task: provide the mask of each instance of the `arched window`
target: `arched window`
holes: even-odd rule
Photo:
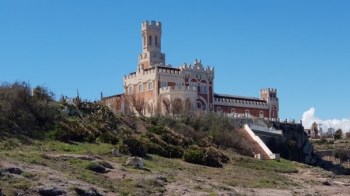
[[[152,36],[149,36],[149,45],[152,45]]]
[[[245,111],[245,116],[248,117],[250,116],[250,113],[248,109],[246,110]]]
[[[233,107],[231,110],[231,113],[235,114],[233,113],[235,113],[235,109]]]
[[[152,90],[153,88],[153,82],[151,81],[149,82],[148,83],[148,90]]]
[[[144,34],[143,39],[143,43],[145,47],[146,45],[146,36]]]
[[[217,112],[221,112],[222,111],[221,107],[217,107]]]
[[[264,118],[264,114],[263,111],[260,110],[259,113],[259,118]]]
[[[133,94],[133,86],[131,86],[133,85],[129,86],[128,91],[129,94]]]
[[[201,93],[206,94],[207,92],[207,86],[201,86]]]
[[[197,108],[199,109],[203,106],[202,105],[198,100],[197,104]]]
[[[155,36],[155,44],[157,47],[158,43],[158,38],[159,37]]]
[[[143,84],[139,84],[138,87],[138,92],[143,92]]]

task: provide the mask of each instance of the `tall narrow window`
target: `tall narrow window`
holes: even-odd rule
[[[148,90],[152,90],[153,88],[153,84],[150,80],[150,82],[148,82]]]
[[[139,84],[138,89],[139,92],[143,92],[143,84]]]
[[[264,114],[263,111],[259,111],[259,118],[264,118]]]
[[[250,117],[250,113],[249,110],[245,110],[245,117]]]
[[[155,44],[157,47],[158,43],[158,38],[159,37],[155,36]]]
[[[146,36],[144,34],[143,39],[143,43],[145,47],[146,45]]]
[[[129,94],[133,94],[133,86],[129,86],[129,91],[128,89],[129,93]]]
[[[149,36],[149,45],[152,45],[152,36]]]

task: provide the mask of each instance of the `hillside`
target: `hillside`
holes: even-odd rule
[[[255,194],[260,195],[291,195],[295,194],[328,195],[341,194],[346,195],[350,184],[350,178],[346,176],[337,176],[321,169],[285,160],[277,161],[261,161],[240,155],[230,150],[224,151],[230,158],[230,162],[222,168],[216,168],[187,163],[180,159],[165,158],[157,155],[151,155],[145,159],[145,168],[139,169],[124,165],[128,156],[113,157],[111,153],[112,144],[94,143],[65,143],[54,141],[22,140],[13,138],[1,142],[0,159],[1,157],[0,187],[5,195],[40,195],[39,193],[62,193],[70,195],[83,195],[89,193],[93,195],[163,195],[191,195],[200,194],[209,195],[235,193],[233,194],[251,195]],[[100,165],[106,170],[102,172],[91,171],[92,165]]]
[[[324,195],[345,194],[350,182],[349,176],[335,175],[322,169],[283,159],[279,161],[273,160],[264,161],[253,159],[252,152],[248,144],[236,129],[237,125],[232,119],[216,113],[197,114],[185,112],[175,116],[163,116],[143,117],[115,115],[104,106],[97,102],[84,101],[79,98],[70,99],[63,97],[58,101],[54,100],[50,91],[42,87],[37,87],[30,91],[29,85],[22,83],[3,84],[0,89],[0,195],[215,195],[230,194],[253,195],[290,195],[299,194]],[[142,157],[144,167],[134,167],[126,164],[131,156]],[[297,153],[299,149],[294,145],[293,152]]]

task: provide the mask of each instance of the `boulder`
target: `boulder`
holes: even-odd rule
[[[99,163],[92,162],[86,166],[86,169],[88,169],[95,172],[100,173],[106,173],[106,170],[104,166]]]
[[[310,164],[313,158],[312,156],[308,155],[305,157],[305,162],[306,164]]]
[[[133,166],[139,168],[144,168],[144,162],[142,158],[138,157],[129,157],[126,162],[125,164],[128,165]]]
[[[112,151],[112,156],[115,157],[120,157],[121,155],[118,149],[113,148]]]
[[[11,168],[7,168],[2,171],[7,172],[8,172],[8,173],[20,175],[23,171],[21,169],[12,167]]]
[[[40,195],[45,196],[57,196],[64,195],[67,193],[63,190],[59,189],[55,187],[40,187],[42,188],[38,188],[38,191]]]
[[[74,189],[77,194],[77,195],[82,196],[102,196],[97,190],[91,187],[87,189],[77,187]]]
[[[23,171],[20,169],[16,167],[8,167],[10,168],[0,169],[0,175],[1,177],[2,173],[7,173],[20,175]]]
[[[308,142],[307,142],[303,149],[303,152],[308,155],[311,155],[313,151],[313,146]]]

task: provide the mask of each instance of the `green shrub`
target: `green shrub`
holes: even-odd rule
[[[85,166],[85,170],[86,169],[99,173],[105,173],[106,171],[105,167],[104,167],[98,163],[94,162],[90,162]]]
[[[204,165],[204,161],[203,158],[205,151],[204,153],[204,148],[191,147],[191,148],[185,150],[183,157],[183,159],[187,162],[191,163]]]
[[[143,141],[132,136],[128,136],[130,137],[124,137],[123,142],[124,145],[126,145],[127,150],[132,156],[136,156],[145,157],[147,154],[147,146],[142,142]]]
[[[152,154],[156,154],[164,157],[171,158],[181,158],[183,155],[184,150],[183,148],[187,145],[183,145],[184,141],[184,139],[179,135],[178,134],[169,132],[170,130],[163,129],[162,135],[158,135],[152,132],[147,132],[149,133],[144,134],[142,138],[147,147],[148,151],[148,153]]]
[[[0,148],[4,150],[11,150],[15,149],[20,146],[21,146],[21,141],[15,138],[11,138],[7,140],[3,142],[2,141],[2,146],[0,142]]]
[[[203,165],[214,167],[222,167],[223,163],[227,163],[230,159],[220,151],[217,149],[213,147],[203,148],[197,146],[193,146],[192,148],[186,149],[184,153],[183,158],[186,162]]]
[[[107,132],[102,134],[98,137],[98,140],[101,142],[107,143],[114,144],[114,145],[118,143],[119,140],[117,135],[115,133]]]
[[[147,130],[152,133],[158,134],[159,135],[163,133],[164,131],[164,127],[162,126],[152,126],[147,129]]]
[[[334,150],[333,151],[333,155],[335,158],[339,158],[341,161],[345,161],[349,159],[350,157],[347,151],[342,149],[336,149]]]

